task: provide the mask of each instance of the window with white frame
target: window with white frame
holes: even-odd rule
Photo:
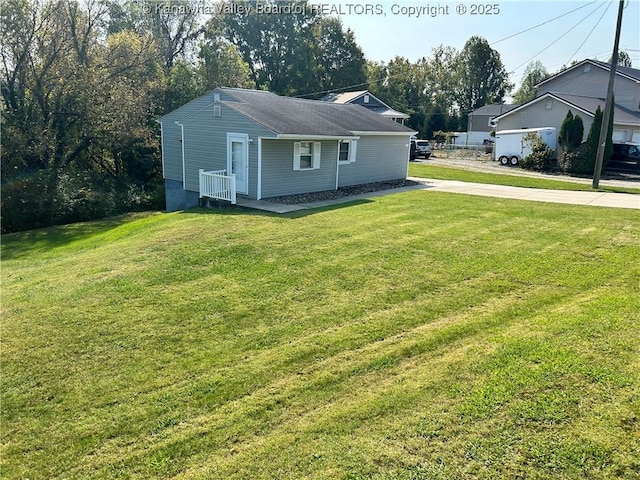
[[[350,141],[339,141],[339,148],[338,159],[340,163],[352,163],[356,161],[356,152],[357,142],[354,140]]]
[[[321,142],[294,142],[294,149],[293,170],[311,170],[320,168],[320,160]]]

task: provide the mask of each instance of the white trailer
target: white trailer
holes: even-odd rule
[[[552,127],[541,127],[539,128],[533,128],[513,130],[505,130],[496,132],[495,137],[494,158],[503,165],[518,165],[519,161],[531,152],[531,151],[522,139],[529,133],[537,133],[542,139],[555,153],[557,137],[556,128]]]

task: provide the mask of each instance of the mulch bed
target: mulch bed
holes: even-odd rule
[[[265,201],[282,204],[296,204],[335,199],[361,194],[396,188],[419,185],[417,182],[405,179],[403,180],[387,181],[351,186],[341,187],[336,190],[332,190],[275,197],[262,199]]]

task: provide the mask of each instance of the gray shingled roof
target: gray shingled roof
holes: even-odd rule
[[[584,111],[593,116],[599,106],[603,111],[605,107],[605,99],[594,97],[576,95],[554,92],[547,92],[541,96],[533,99],[493,119],[498,120],[527,107],[532,104],[542,101],[543,99],[551,97]],[[631,125],[640,125],[640,112],[635,112],[616,104],[614,106],[614,122],[618,124]]]
[[[599,106],[603,111],[605,107],[605,99],[601,98],[566,94],[562,93],[550,92],[550,94],[568,103],[588,112],[593,115]],[[640,113],[632,111],[614,103],[614,122],[621,124],[635,124],[640,125]]]
[[[509,104],[491,104],[480,107],[472,112],[471,111],[471,115],[499,115],[507,112],[517,107],[519,105]]]
[[[411,129],[375,113],[362,106],[350,104],[341,104],[279,96],[272,93],[254,90],[232,89],[223,88],[219,89],[236,99],[220,102],[239,112],[278,134],[326,136],[353,136],[357,132],[414,133]]]

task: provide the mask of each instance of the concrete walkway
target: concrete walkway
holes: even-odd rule
[[[635,209],[640,209],[640,194],[613,193],[609,192],[554,190],[518,187],[455,181],[451,180],[440,180],[424,179],[412,177],[408,179],[424,183],[428,190],[473,195],[554,203]]]
[[[407,178],[420,184],[417,185],[348,196],[335,199],[291,205],[274,203],[260,200],[253,200],[238,198],[238,205],[243,207],[283,214],[292,212],[329,206],[392,194],[415,190],[434,191],[491,197],[566,204],[634,209],[640,209],[640,194],[582,191],[553,190],[517,187],[446,180],[440,180],[411,177]]]

